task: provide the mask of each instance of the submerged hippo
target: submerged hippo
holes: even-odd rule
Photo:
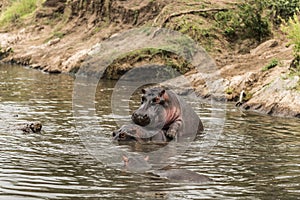
[[[145,126],[149,128],[155,128],[162,129],[166,131],[166,136],[172,139],[177,136],[186,135],[196,135],[196,133],[203,131],[203,125],[198,115],[194,111],[194,110],[172,91],[163,89],[163,88],[156,87],[146,90],[142,88],[142,93],[141,106],[137,110],[133,112],[132,117],[133,122],[141,126]]]
[[[144,172],[149,170],[150,168],[151,170],[151,165],[148,163],[149,157],[147,156],[143,158],[139,157],[130,158],[126,156],[123,155],[122,157],[124,164],[125,169],[134,172]]]
[[[165,136],[165,132],[162,130],[156,129],[158,130],[148,130],[145,128],[138,125],[132,124],[128,124],[130,125],[124,125],[119,129],[115,131],[113,131],[113,140],[119,141],[133,141],[141,143],[150,142],[158,143],[162,142],[167,142],[170,140]]]
[[[20,128],[19,129],[23,131],[25,133],[39,133],[41,131],[42,127],[42,126],[41,122],[35,122],[31,123],[28,123],[22,127]]]
[[[153,173],[161,178],[164,178],[172,182],[195,183],[203,183],[212,181],[213,180],[208,177],[197,173],[196,172],[185,169],[169,169],[167,170],[154,170]]]
[[[172,182],[193,183],[203,183],[212,181],[213,180],[208,177],[186,169],[163,169],[161,170],[153,170],[149,171],[150,174],[161,179],[165,179]],[[151,165],[148,163],[149,157],[147,156],[143,158],[128,158],[127,156],[123,156],[124,165],[125,169],[136,172],[143,172],[151,169]]]

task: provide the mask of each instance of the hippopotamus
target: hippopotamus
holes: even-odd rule
[[[25,133],[39,133],[41,131],[42,127],[42,126],[41,122],[31,122],[33,123],[28,123],[22,127],[18,129],[21,130]]]
[[[141,172],[148,171],[148,173],[160,179],[165,179],[171,182],[193,183],[203,183],[212,181],[213,180],[208,177],[186,169],[170,169],[150,170],[152,166],[148,163],[149,157],[147,156],[143,158],[139,157],[135,158],[127,158],[129,157],[123,155],[124,166],[126,170],[128,170],[136,172]]]
[[[165,131],[166,137],[173,139],[179,136],[187,135],[190,136],[203,131],[203,125],[199,117],[189,105],[182,99],[170,90],[166,90],[160,87],[155,87],[148,89],[142,89],[141,106],[137,110],[133,112],[132,116],[132,120],[135,124],[146,127],[151,128],[160,128]]]
[[[148,163],[149,157],[147,156],[143,158],[139,157],[130,158],[124,155],[122,157],[124,164],[125,169],[130,171],[137,172],[143,172],[148,170],[151,169],[151,165]]]
[[[170,141],[165,135],[164,131],[159,129],[155,130],[148,130],[145,128],[135,124],[127,124],[129,125],[124,125],[119,129],[115,131],[113,131],[113,140],[120,142],[129,142],[133,141],[134,142],[145,143],[147,142],[162,143]]]
[[[154,170],[153,173],[161,178],[164,178],[172,182],[176,182],[193,183],[203,183],[212,181],[212,179],[204,175],[199,174],[193,171],[185,169],[168,169],[166,170]]]

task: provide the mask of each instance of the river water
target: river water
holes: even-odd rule
[[[202,139],[195,141],[186,152],[171,165],[194,171],[209,177],[214,181],[198,184],[172,182],[162,179],[158,179],[144,173],[135,173],[111,167],[100,161],[90,154],[83,143],[77,131],[73,115],[72,101],[74,77],[63,74],[54,74],[50,75],[39,71],[11,65],[0,65],[0,199],[169,199],[298,199],[300,195],[300,119],[288,119],[265,116],[252,113],[245,113],[228,103],[226,107],[226,117],[223,132],[219,135],[217,143],[204,157],[197,147]],[[114,82],[104,81],[99,84],[97,91],[102,91],[102,97],[95,98],[98,118],[102,127],[99,133],[103,137],[109,138],[112,131],[117,128],[116,117],[111,115],[110,102],[110,96],[113,90]],[[30,121],[41,121],[43,125],[42,133],[24,134],[17,128]],[[210,104],[204,101],[195,109],[205,124],[218,118],[212,120]],[[134,108],[139,104],[136,100],[130,100]],[[206,128],[206,132],[213,131]],[[129,115],[122,118],[128,119]]]

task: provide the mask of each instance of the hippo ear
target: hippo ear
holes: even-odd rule
[[[161,102],[161,103],[165,103],[164,102],[169,100],[169,97],[166,91],[163,89],[159,94],[160,97],[162,101]]]
[[[127,157],[123,155],[122,157],[124,162],[124,165],[127,166],[128,165],[128,161],[129,161],[128,157]]]
[[[160,98],[161,97],[165,94],[165,90],[163,89],[159,94]]]
[[[146,92],[146,91],[147,90],[143,89],[141,90],[144,95]]]
[[[117,131],[113,131],[112,135],[114,138],[117,134]]]
[[[144,159],[145,161],[149,161],[149,156],[147,155]]]

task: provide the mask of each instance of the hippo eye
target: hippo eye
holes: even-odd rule
[[[159,104],[164,105],[165,104],[165,100],[161,100],[159,103]]]
[[[146,101],[146,97],[142,96],[141,100],[141,104],[142,104]]]
[[[119,136],[121,138],[125,138],[125,133],[120,133]]]
[[[152,99],[152,103],[154,103],[158,104],[160,102],[160,98],[158,97],[156,97]]]

